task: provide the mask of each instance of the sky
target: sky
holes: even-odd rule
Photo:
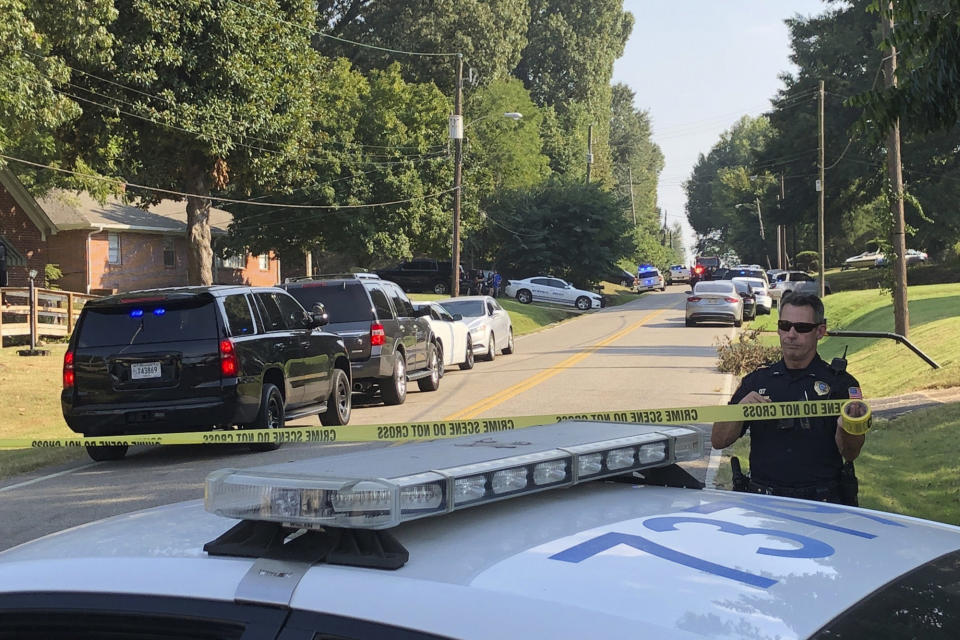
[[[770,108],[770,100],[782,85],[779,74],[794,70],[790,62],[789,34],[784,19],[798,15],[808,16],[822,13],[826,4],[821,0],[677,0],[669,3],[658,0],[624,0],[624,9],[634,14],[635,24],[623,56],[615,63],[612,82],[626,84],[636,93],[634,107],[650,113],[654,140],[666,157],[658,188],[658,205],[666,211],[668,224],[682,222],[688,262],[692,262],[694,235],[686,221],[683,182],[689,178],[700,153],[707,154],[723,132],[744,115],[758,116]]]

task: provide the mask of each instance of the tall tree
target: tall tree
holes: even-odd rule
[[[315,44],[325,55],[346,57],[362,70],[385,67],[395,61],[401,62],[406,80],[417,82],[433,82],[450,96],[455,86],[455,64],[450,57],[432,55],[412,56],[383,49],[420,52],[428,54],[459,53],[463,55],[465,69],[473,69],[474,76],[481,85],[503,77],[517,64],[526,40],[527,25],[531,16],[528,0],[428,0],[421,2],[371,2],[367,0],[320,0],[318,27],[320,32],[382,48],[377,50],[327,38],[319,38]]]
[[[568,279],[581,286],[603,279],[611,265],[632,253],[629,225],[623,215],[624,200],[613,192],[601,189],[598,185],[587,185],[553,180],[534,188],[504,193],[490,208],[491,215],[497,218],[498,224],[491,228],[500,247],[498,251],[498,266],[509,276],[526,276],[539,273],[550,273]]]
[[[62,149],[53,134],[56,129],[72,121],[80,115],[82,109],[63,91],[71,78],[71,71],[65,59],[58,53],[70,52],[70,59],[93,65],[109,62],[113,38],[106,28],[117,15],[110,0],[96,0],[85,3],[82,13],[63,0],[0,0],[0,89],[0,153],[26,157],[37,163],[61,162]],[[21,164],[14,168],[29,186],[41,191],[52,184],[63,181],[63,176],[48,172],[35,172]]]
[[[621,191],[631,194],[632,203],[631,207],[636,213],[637,219],[654,219],[659,215],[657,211],[657,183],[664,166],[664,156],[658,145],[653,142],[649,114],[635,107],[635,93],[624,84],[617,84],[612,87],[610,130],[610,145],[617,183]]]
[[[106,136],[122,149],[116,158],[92,158],[94,168],[122,174],[135,182],[192,195],[186,196],[189,282],[208,285],[213,279],[208,197],[214,189],[238,194],[284,185],[302,178],[316,155],[324,153],[313,130],[313,95],[330,63],[315,53],[303,28],[313,26],[316,16],[310,1],[261,0],[250,6],[219,0],[115,0],[118,16],[108,27],[115,40],[109,84],[94,78],[105,74],[100,68],[91,68],[64,47],[56,51],[86,72],[75,95],[84,115],[61,135],[79,145],[86,140],[90,149],[102,148]],[[164,196],[152,192],[136,194],[142,202],[156,200]]]

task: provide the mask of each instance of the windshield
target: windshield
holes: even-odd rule
[[[373,318],[373,311],[370,299],[367,295],[363,286],[358,283],[312,283],[302,286],[292,286],[286,290],[308,311],[312,310],[314,304],[319,303],[323,304],[330,323],[357,322],[367,322]]]
[[[734,292],[733,285],[729,283],[711,282],[698,282],[694,289],[694,293],[699,294],[707,293],[724,294],[730,294]]]
[[[441,302],[441,306],[451,314],[461,314],[465,319],[479,317],[486,315],[485,306],[483,300],[464,300],[460,301]]]
[[[140,305],[123,305],[107,308],[87,308],[76,343],[79,348],[174,342],[188,340],[216,339],[218,335],[216,315],[217,307],[213,299],[205,297],[185,302],[168,304],[157,302]]]

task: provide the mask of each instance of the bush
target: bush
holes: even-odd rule
[[[46,288],[53,289],[61,289],[57,283],[63,276],[62,270],[60,269],[58,264],[53,264],[47,263],[44,268],[44,279]]]
[[[804,251],[796,254],[795,259],[797,268],[809,272],[814,272],[819,271],[819,254],[815,251]]]
[[[756,330],[743,331],[734,341],[724,336],[717,346],[718,360],[718,369],[722,372],[732,373],[739,376],[743,376],[759,367],[774,363],[781,359],[781,352],[779,346],[765,346],[759,342],[760,331]]]

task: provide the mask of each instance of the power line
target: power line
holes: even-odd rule
[[[120,179],[103,176],[87,174],[40,163],[36,163],[0,153],[0,158],[26,165],[104,182],[109,182],[120,186],[177,196],[181,198],[190,197],[206,199],[211,201],[254,206],[275,207],[279,209],[328,209],[333,210],[369,208],[414,202],[440,196],[454,191],[450,189],[422,196],[396,201],[351,205],[303,205],[273,202],[258,202],[251,200],[242,200],[177,191],[133,183]]]
[[[61,62],[62,66],[74,72],[118,88],[126,90],[139,95],[161,101],[174,106],[195,106],[188,103],[181,103],[166,97],[144,91],[65,64]],[[358,143],[338,141],[328,141],[324,144],[334,144],[346,147],[371,148],[375,149],[420,150],[420,147],[411,146],[373,145]],[[132,106],[137,104],[114,97],[99,93],[91,89],[69,82],[65,82],[70,86],[93,94],[103,98]],[[227,117],[218,117],[220,120],[247,127],[248,122]],[[434,145],[429,145],[426,149],[437,149],[446,147],[446,143]],[[25,51],[26,54],[42,60],[47,60],[44,56]],[[278,143],[247,135],[248,138],[272,144]],[[305,150],[323,150],[320,148],[309,148]],[[0,69],[11,76],[10,72],[4,69]],[[53,80],[47,76],[42,76],[46,79]],[[309,122],[318,122],[314,119]],[[56,90],[55,86],[50,89]]]
[[[460,56],[460,53],[452,52],[418,52],[395,49],[362,43],[331,35],[281,19],[274,15],[262,12],[236,0],[226,0],[231,4],[239,6],[253,13],[280,23],[288,25],[314,35],[330,39],[347,44],[392,53],[403,55],[421,56],[430,57],[449,57]]]

